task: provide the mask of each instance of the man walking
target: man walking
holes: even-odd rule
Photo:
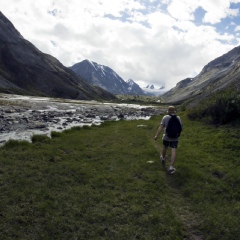
[[[161,156],[160,156],[162,164],[165,164],[165,159],[168,146],[169,147],[171,148],[171,160],[169,170],[168,170],[170,174],[174,173],[175,171],[174,165],[176,160],[176,154],[178,143],[179,137],[181,133],[182,129],[182,123],[180,117],[175,115],[175,107],[173,106],[169,106],[168,109],[168,115],[165,115],[162,119],[161,123],[154,138],[156,140],[163,129],[164,129],[163,140],[163,147],[161,152]]]

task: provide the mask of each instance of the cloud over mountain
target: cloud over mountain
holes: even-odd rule
[[[113,69],[125,80],[132,78],[142,87],[150,83],[157,85],[161,82],[166,82],[166,90],[172,87],[183,78],[194,77],[200,72],[202,67],[213,59],[239,45],[240,40],[239,17],[239,7],[240,0],[193,1],[179,0],[165,0],[161,1],[153,0],[142,1],[138,0],[121,0],[117,1],[103,0],[97,0],[81,1],[77,0],[63,1],[57,1],[37,0],[33,1],[25,0],[9,0],[0,2],[0,9],[13,23],[23,35],[43,52],[50,54],[58,59],[66,66],[70,66],[85,59],[90,59]]]
[[[43,53],[23,37],[9,20],[0,11],[0,91],[7,93],[15,93],[29,95],[33,95],[53,97],[76,99],[114,99],[113,95],[101,89],[88,85],[85,79],[78,77],[75,73],[65,66],[55,58],[50,55]]]

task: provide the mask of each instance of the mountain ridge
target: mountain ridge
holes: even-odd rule
[[[239,88],[240,66],[240,46],[234,48],[228,52],[206,64],[201,71],[196,77],[192,78],[187,78],[177,83],[177,85],[173,88],[161,96],[164,102],[179,103],[192,99],[192,100],[197,101],[206,97],[219,90],[232,87]]]
[[[9,93],[55,97],[86,100],[95,99],[115,99],[114,94],[148,95],[150,93],[141,88],[131,79],[125,82],[119,75],[110,68],[87,60],[83,61],[85,65],[79,75],[74,67],[81,63],[75,64],[69,68],[64,66],[59,60],[48,54],[43,53],[30,42],[26,40],[8,19],[0,12],[0,92]],[[211,61],[203,67],[202,71],[195,78],[187,78],[177,83],[175,87],[164,93],[163,89],[159,89],[163,95],[156,93],[152,93],[156,96],[158,94],[164,102],[173,103],[181,103],[188,100],[196,101],[206,97],[217,91],[225,88],[234,87],[239,89],[240,63],[240,46],[234,48],[230,51]],[[150,86],[150,90],[155,90],[155,86]]]
[[[75,72],[78,76],[85,78],[88,82],[89,84],[100,87],[107,91],[108,91],[113,94],[139,95],[146,95],[144,91],[140,88],[138,84],[136,84],[133,80],[125,82],[116,72],[109,67],[107,66],[102,65],[92,61],[86,59],[76,64],[75,64],[69,68]]]
[[[0,91],[4,93],[14,93],[28,95],[34,95],[65,98],[76,99],[100,99],[104,98],[109,99],[114,99],[113,95],[101,89],[90,86],[85,79],[79,77],[71,70],[63,65],[59,60],[48,54],[43,53],[30,42],[24,38],[9,20],[0,11],[0,26],[2,30],[0,32]]]

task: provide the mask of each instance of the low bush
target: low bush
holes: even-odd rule
[[[31,144],[27,141],[23,140],[9,140],[8,143],[7,141],[3,147],[6,148],[11,148],[24,146],[28,146]]]
[[[208,123],[219,124],[225,124],[235,120],[239,118],[240,116],[240,96],[239,92],[233,89],[229,89],[231,90],[225,90],[214,94],[210,97],[205,99],[198,103],[198,105],[187,109],[187,114],[190,120],[202,119]]]
[[[40,143],[38,142],[42,143],[46,143],[50,141],[50,138],[48,136],[44,135],[33,135],[31,138],[32,143],[38,143],[36,142]]]
[[[55,138],[60,137],[62,133],[60,132],[52,131],[51,134],[51,138]]]

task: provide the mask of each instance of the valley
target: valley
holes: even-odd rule
[[[66,67],[57,59],[50,55],[43,53],[21,35],[11,22],[0,11],[0,194],[0,239],[23,240],[62,239],[159,239],[220,240],[239,239],[240,232],[239,228],[240,198],[239,184],[240,114],[239,82],[240,70],[240,46],[207,64],[196,77],[184,79],[169,91],[165,91],[164,79],[158,79],[162,87],[157,89],[152,85],[145,91],[131,79],[126,82],[110,68],[89,60],[76,63],[71,67]],[[176,166],[177,172],[170,176],[167,171],[170,155],[168,151],[166,166],[160,165],[159,156],[162,146],[162,141],[154,141],[154,136],[167,106],[175,104],[183,122],[184,128],[179,143]]]

